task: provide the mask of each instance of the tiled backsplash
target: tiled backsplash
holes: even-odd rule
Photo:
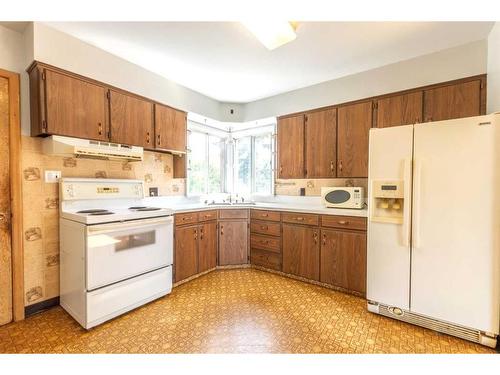
[[[300,189],[305,187],[305,196],[321,196],[321,187],[350,186],[357,186],[365,188],[365,195],[367,191],[367,178],[345,179],[337,178],[339,179],[285,179],[287,180],[277,179],[275,182],[275,191],[276,195],[300,195]]]
[[[62,177],[85,177],[143,179],[145,183],[146,195],[150,187],[157,187],[160,195],[185,195],[185,179],[173,179],[173,160],[171,155],[151,152],[144,152],[144,162],[105,161],[86,159],[78,159],[70,157],[47,156],[42,153],[42,139],[22,136],[23,208],[25,305],[29,305],[59,296],[59,208],[58,183],[44,183],[45,170],[57,170],[62,172]]]

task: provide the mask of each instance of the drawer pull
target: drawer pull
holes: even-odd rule
[[[187,220],[191,220],[193,218],[191,217],[183,217],[182,219],[183,221]]]
[[[261,214],[262,217],[266,217],[270,216],[266,213]]]
[[[260,243],[264,244],[268,244],[269,242],[269,240],[260,240]]]
[[[349,221],[341,220],[337,222],[339,223],[337,224],[344,225],[348,225],[349,223]]]
[[[211,216],[212,215],[205,214],[204,217],[206,218],[210,218]]]
[[[261,225],[261,229],[264,230],[268,230],[268,226],[266,225]]]
[[[99,121],[98,126],[98,135],[102,135],[102,125]]]
[[[221,226],[221,230],[220,234],[223,235],[224,233],[223,228],[224,228],[222,224]]]
[[[298,221],[302,221],[305,219],[302,217],[296,217],[296,220]]]
[[[317,244],[318,242],[318,233],[316,232],[314,232],[313,235],[314,242]]]

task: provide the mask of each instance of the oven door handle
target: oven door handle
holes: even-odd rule
[[[96,234],[106,233],[118,231],[124,229],[130,228],[139,229],[152,226],[156,226],[160,224],[169,225],[173,224],[173,217],[171,216],[154,219],[137,220],[115,223],[111,223],[103,225],[93,226],[88,226],[88,233],[93,235]]]

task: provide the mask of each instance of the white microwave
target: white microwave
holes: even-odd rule
[[[364,188],[360,187],[322,187],[321,192],[322,200],[326,207],[333,208],[339,208],[362,209],[364,206]]]

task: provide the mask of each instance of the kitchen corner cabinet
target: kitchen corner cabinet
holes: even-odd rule
[[[186,152],[187,121],[186,113],[164,105],[155,104],[155,148],[168,151],[172,151],[184,153]]]
[[[154,141],[153,104],[146,100],[119,92],[110,89],[110,119],[111,141],[113,142],[141,146],[147,149],[154,149]]]
[[[211,269],[215,268],[217,264],[217,223],[214,221],[199,225],[198,229],[199,233],[198,252],[198,273],[204,272]]]
[[[423,92],[420,91],[410,93],[392,96],[380,99],[376,101],[377,111],[377,115],[376,119],[377,127],[380,128],[420,123],[422,122],[423,114]]]
[[[219,248],[218,263],[220,266],[231,265],[239,265],[248,263],[249,232],[249,225],[248,221],[249,213],[248,209],[228,209],[219,211],[219,233],[218,237],[219,243]]]
[[[277,177],[282,179],[301,178],[305,178],[304,143],[304,134],[305,130],[304,115],[299,115],[278,119],[277,128]]]
[[[358,177],[368,177],[368,147],[369,131],[372,126],[373,110],[373,105],[372,100],[355,104],[342,106],[338,108],[337,128],[337,143],[338,147],[337,156],[337,177],[343,178]]]
[[[337,108],[324,110],[307,113],[305,116],[305,161],[306,165],[305,172],[306,178],[335,178],[336,176],[337,133],[336,135],[337,123]]]
[[[31,127],[31,136],[51,134],[98,140],[108,140],[108,112],[107,91],[105,87],[95,84],[37,65],[32,67],[29,71],[30,85]]]
[[[366,232],[359,232],[336,229],[321,229],[321,262],[320,281],[329,284],[339,287],[343,289],[356,292],[364,295],[366,291]]]
[[[283,272],[312,280],[319,281],[320,271],[320,242],[319,244],[320,231],[318,227],[314,227],[290,224],[283,224],[282,227],[282,268]]]

